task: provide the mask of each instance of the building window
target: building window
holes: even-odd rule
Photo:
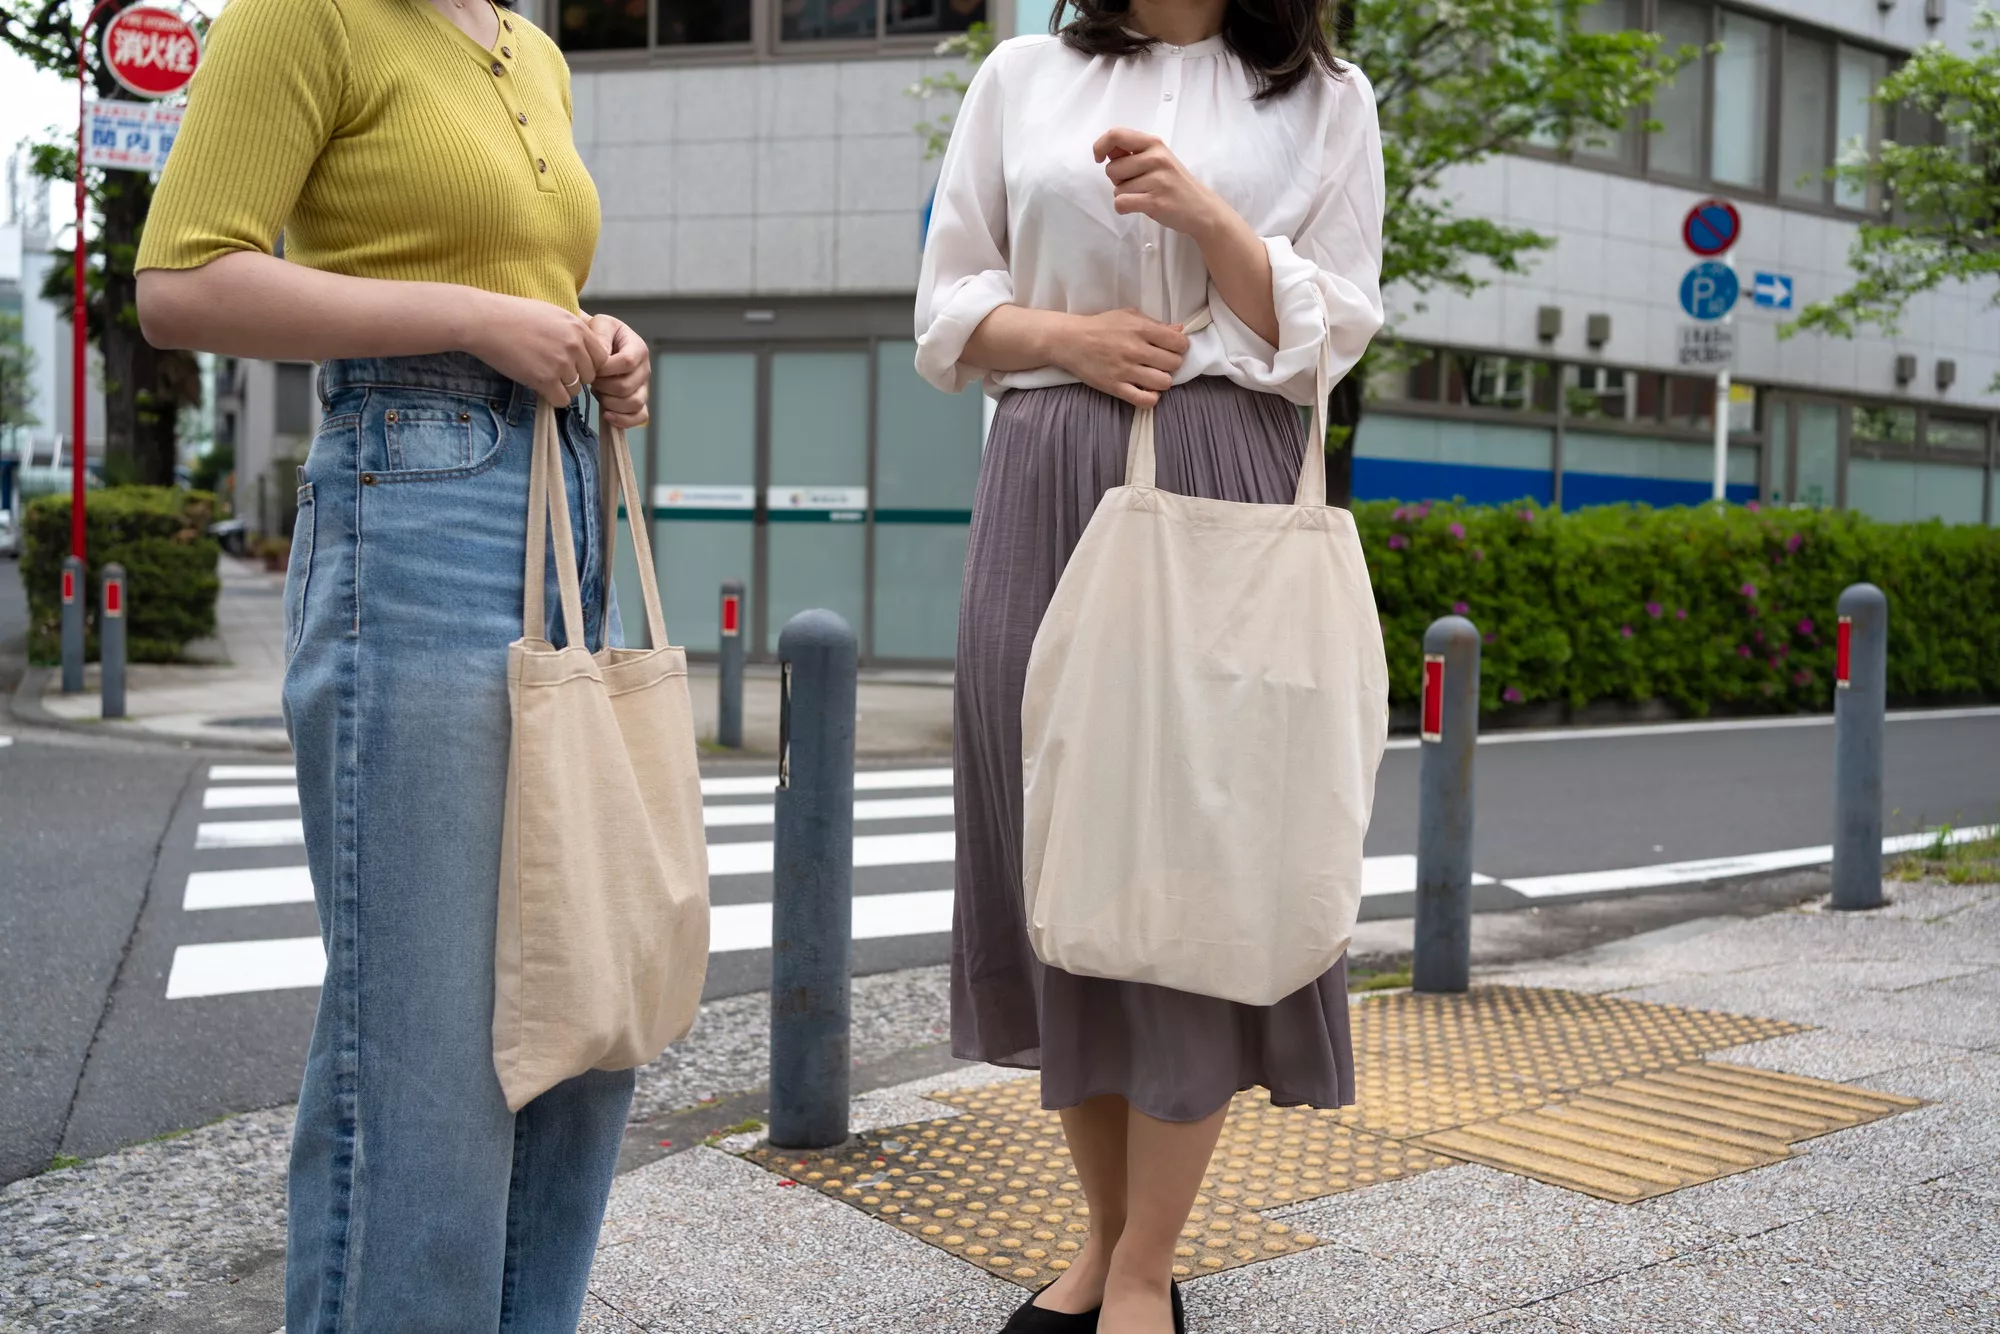
[[[1715,182],[1757,190],[1764,188],[1766,177],[1772,24],[1725,9],[1718,14],[1717,39],[1722,48],[1713,58],[1714,93],[1710,128],[1710,171]]]
[[[1830,186],[1825,174],[1832,161],[1831,142],[1834,100],[1833,43],[1790,29],[1785,34],[1780,78],[1781,104],[1777,187],[1781,196],[1810,202],[1826,202]]]
[[[961,32],[986,17],[986,0],[559,0],[557,28],[562,49],[575,52],[611,52],[641,50],[688,51],[709,47],[749,47],[764,54],[789,45],[811,50],[821,43],[874,44],[890,43],[920,49],[921,40],[941,33]],[[760,20],[759,3],[768,5]]]
[[[1865,163],[1884,136],[1884,109],[1871,100],[1888,73],[1887,56],[1844,44],[1839,48],[1834,150],[1838,163]],[[1840,180],[1834,184],[1834,200],[1841,207],[1858,210],[1872,209],[1877,201],[1871,188]]]
[[[688,46],[712,44],[748,44],[752,39],[752,13],[750,0],[658,0],[656,42],[662,46]]]
[[[1673,81],[1656,91],[1650,114],[1662,126],[1651,134],[1649,148],[1651,170],[1662,175],[1696,178],[1703,174],[1702,146],[1706,93],[1707,60],[1700,58],[1680,68]],[[1677,51],[1684,47],[1705,47],[1710,39],[1711,8],[1691,0],[1657,0],[1656,29],[1666,50]]]

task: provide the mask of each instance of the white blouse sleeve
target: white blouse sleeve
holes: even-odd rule
[[[915,308],[916,370],[936,387],[955,394],[984,373],[962,362],[965,345],[978,325],[996,308],[1015,300],[1009,267],[1006,193],[1002,153],[1004,96],[998,69],[1006,51],[1003,43],[976,71],[955,119],[936,190],[922,261]]]
[[[1280,339],[1274,348],[1231,310],[1211,282],[1208,302],[1228,360],[1243,384],[1273,390],[1294,403],[1310,404],[1314,396],[1318,360],[1323,342],[1330,347],[1334,383],[1354,367],[1384,320],[1380,283],[1384,189],[1381,145],[1373,90],[1357,68],[1346,66],[1343,79],[1333,86],[1324,128],[1322,168],[1317,188],[1296,235],[1263,237],[1270,258]]]

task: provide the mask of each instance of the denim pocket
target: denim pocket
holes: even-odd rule
[[[285,592],[287,663],[297,651],[304,627],[307,590],[311,573],[315,531],[314,487],[310,482],[299,485],[297,493],[297,510],[292,539]]]
[[[490,443],[497,434],[492,428],[490,410],[482,410],[478,415],[488,420],[479,424],[471,408],[389,408],[383,418],[388,470],[401,472],[442,471],[468,467],[477,460],[476,434]]]

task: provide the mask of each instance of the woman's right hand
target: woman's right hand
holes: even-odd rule
[[[468,314],[468,329],[463,348],[508,378],[532,388],[542,398],[558,406],[571,402],[579,385],[592,383],[609,353],[589,324],[580,316],[544,301],[478,291]]]
[[[1163,324],[1133,309],[1121,309],[1088,316],[1071,316],[1054,338],[1053,362],[1090,386],[1139,407],[1154,407],[1184,358],[1190,342],[1177,326]]]

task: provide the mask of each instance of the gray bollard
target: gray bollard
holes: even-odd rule
[[[1424,685],[1421,728],[1419,840],[1415,900],[1413,990],[1420,992],[1464,992],[1469,986],[1470,961],[1474,759],[1478,720],[1480,637],[1475,625],[1460,616],[1448,616],[1433,622],[1424,636]]]
[[[85,565],[73,554],[64,558],[61,570],[61,689],[64,694],[80,693],[84,687],[86,651],[85,612]]]
[[[721,584],[719,659],[719,687],[717,745],[735,750],[742,747],[742,714],[744,661],[743,606],[743,581],[732,579]]]
[[[101,605],[99,625],[101,676],[101,716],[106,719],[117,719],[126,716],[125,691],[127,596],[125,573],[122,565],[114,562],[104,566],[101,572]]]
[[[770,1112],[770,1143],[783,1148],[820,1148],[840,1143],[848,1137],[850,1074],[850,971],[857,646],[852,628],[831,611],[809,610],[792,618],[778,642],[781,678],[779,779],[775,802]]]
[[[1835,804],[1831,906],[1842,911],[1881,907],[1883,854],[1882,807],[1883,732],[1886,697],[1887,602],[1881,590],[1868,582],[1846,587],[1837,601]]]

